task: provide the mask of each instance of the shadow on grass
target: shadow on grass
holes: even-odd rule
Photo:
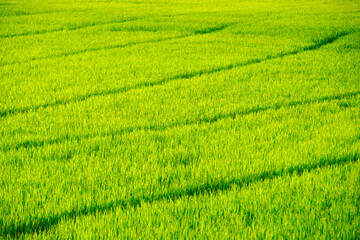
[[[354,153],[346,156],[337,158],[333,157],[329,157],[321,159],[317,162],[309,163],[278,170],[266,171],[261,173],[248,175],[241,178],[235,178],[228,180],[218,180],[215,182],[211,182],[196,186],[191,186],[184,189],[177,189],[169,190],[165,193],[150,195],[152,196],[143,196],[113,201],[107,203],[94,205],[90,207],[86,207],[65,212],[57,214],[52,214],[52,216],[40,218],[33,218],[32,221],[22,222],[10,225],[0,230],[0,235],[7,237],[18,237],[22,234],[29,233],[37,233],[49,230],[60,222],[65,220],[74,219],[84,216],[97,213],[104,213],[119,208],[125,209],[134,208],[139,208],[144,203],[150,203],[158,201],[166,201],[168,200],[175,201],[184,197],[189,197],[198,195],[215,194],[220,191],[225,191],[231,189],[234,185],[242,188],[254,183],[286,176],[300,176],[304,173],[317,169],[333,166],[342,165],[353,162],[357,162],[360,157],[360,153]]]

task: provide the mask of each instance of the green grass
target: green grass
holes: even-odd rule
[[[173,1],[35,1],[3,0],[0,4],[0,238],[45,239],[151,238],[250,239],[358,239],[360,235],[360,9],[359,1],[345,0],[316,1],[300,0],[233,1],[227,0]]]

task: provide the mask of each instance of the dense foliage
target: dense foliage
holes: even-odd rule
[[[360,237],[360,3],[356,0],[219,0],[151,0],[116,1],[34,0],[1,0],[0,8],[0,238],[65,238],[215,238],[356,239]]]

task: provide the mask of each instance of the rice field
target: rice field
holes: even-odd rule
[[[356,0],[109,0],[99,1],[71,0],[0,0],[0,239],[296,239],[360,239],[360,2]]]

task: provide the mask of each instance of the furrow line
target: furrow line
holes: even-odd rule
[[[14,34],[4,34],[0,35],[0,39],[5,38],[21,37],[22,36],[35,35],[65,31],[70,31],[77,30],[83,28],[97,26],[126,22],[128,21],[132,21],[144,19],[148,17],[157,17],[155,16],[145,16],[143,17],[131,18],[127,20],[112,21],[108,22],[88,23],[88,24],[71,27],[69,28],[63,27],[56,29],[46,29],[35,31],[26,32]],[[168,14],[157,16],[160,17],[170,17],[188,15],[193,13],[179,13],[181,14],[170,15],[172,14]],[[83,10],[73,10],[77,12],[86,11],[92,10],[90,9],[85,9]],[[200,14],[196,12],[195,14]],[[50,13],[52,12],[48,12],[46,13]]]
[[[88,23],[81,25],[70,27],[63,27],[55,29],[46,29],[35,31],[21,33],[4,35],[0,35],[0,39],[9,38],[19,37],[24,36],[37,35],[49,33],[54,33],[64,31],[73,31],[78,30],[84,28],[97,26],[106,25],[110,24],[121,23],[143,19],[144,18],[128,18],[130,19],[125,19],[116,21],[104,22],[92,23]],[[7,64],[3,64],[2,66],[6,65]]]
[[[171,40],[184,38],[187,37],[192,36],[188,34],[189,35],[183,35],[172,37],[157,39],[147,41],[143,41],[133,42],[125,44],[112,45],[103,47],[90,48],[63,53],[59,54],[49,55],[41,57],[33,57],[30,59],[22,61],[16,62],[12,62],[0,64],[0,67],[17,65],[29,63],[35,61],[51,59],[72,56],[82,54],[89,52],[95,52],[105,50],[117,49],[129,47],[141,44],[154,43]]]
[[[4,110],[0,112],[0,117],[3,118],[13,115],[17,114],[26,113],[32,111],[36,111],[43,108],[59,106],[60,105],[66,105],[72,103],[84,101],[90,98],[98,96],[104,96],[122,93],[146,87],[151,87],[163,85],[169,82],[178,80],[187,79],[204,75],[211,74],[232,69],[234,68],[247,66],[275,59],[283,58],[287,56],[296,55],[304,52],[309,51],[315,50],[332,43],[338,39],[342,37],[347,36],[353,32],[344,32],[333,36],[328,37],[317,43],[300,49],[263,58],[255,59],[244,62],[236,63],[211,69],[207,69],[194,72],[190,72],[177,75],[170,78],[154,82],[147,82],[141,83],[131,86],[108,90],[102,90],[74,97],[70,99],[63,100],[59,100],[52,103],[48,103],[37,105],[21,108],[17,108]],[[221,30],[225,28],[225,26],[220,29]],[[208,32],[203,34],[208,34]]]
[[[199,119],[164,125],[137,126],[133,127],[129,127],[121,129],[115,131],[107,132],[97,135],[93,135],[89,134],[78,136],[65,136],[54,139],[46,140],[28,140],[24,141],[12,146],[4,146],[2,149],[3,152],[14,150],[32,148],[37,148],[55,144],[61,143],[65,141],[80,141],[97,137],[105,137],[110,136],[112,137],[137,131],[165,131],[169,129],[188,126],[204,124],[212,124],[218,121],[229,118],[235,119],[236,118],[242,116],[259,113],[271,110],[277,110],[283,108],[287,108],[329,101],[338,100],[355,97],[360,95],[360,91],[346,93],[330,96],[324,96],[319,98],[313,99],[309,99],[301,101],[294,101],[286,103],[280,103],[269,106],[255,107],[239,111],[235,111],[216,115]]]
[[[288,176],[300,176],[307,172],[337,166],[341,166],[352,163],[358,162],[360,158],[360,153],[356,152],[345,156],[336,158],[331,156],[320,159],[319,161],[276,170],[271,170],[260,173],[247,175],[241,178],[223,179],[216,180],[196,186],[193,185],[183,189],[171,189],[164,193],[134,197],[130,199],[121,199],[105,203],[96,204],[92,206],[78,209],[73,209],[70,211],[65,211],[61,213],[53,214],[49,217],[34,218],[28,222],[21,222],[17,224],[14,223],[0,230],[0,236],[11,237],[19,237],[23,234],[41,233],[49,230],[54,227],[62,221],[75,220],[84,216],[91,215],[98,213],[103,214],[120,208],[124,210],[131,209],[139,209],[143,203],[150,204],[161,201],[176,201],[185,197],[204,196],[230,190],[234,186],[240,188],[244,188],[252,184],[265,181],[272,181],[276,179]]]
[[[53,14],[57,13],[72,12],[83,12],[91,10],[89,9],[74,9],[72,10],[55,10],[51,11],[35,12],[16,13],[13,15],[4,15],[0,16],[0,18],[11,18],[16,17],[33,16],[40,15]],[[2,5],[0,2],[0,6]],[[12,4],[15,5],[17,4]]]
[[[234,25],[238,22],[234,23],[226,24],[216,27],[203,29],[190,34],[185,34],[177,36],[168,37],[145,41],[131,42],[132,43],[122,44],[113,45],[102,47],[90,48],[63,53],[59,54],[49,55],[41,57],[34,57],[30,59],[24,61],[4,63],[0,64],[0,67],[16,65],[29,63],[35,61],[56,58],[72,56],[82,54],[89,52],[93,52],[106,50],[117,49],[135,46],[135,45],[155,43],[185,38],[198,35],[203,35],[213,33]]]

